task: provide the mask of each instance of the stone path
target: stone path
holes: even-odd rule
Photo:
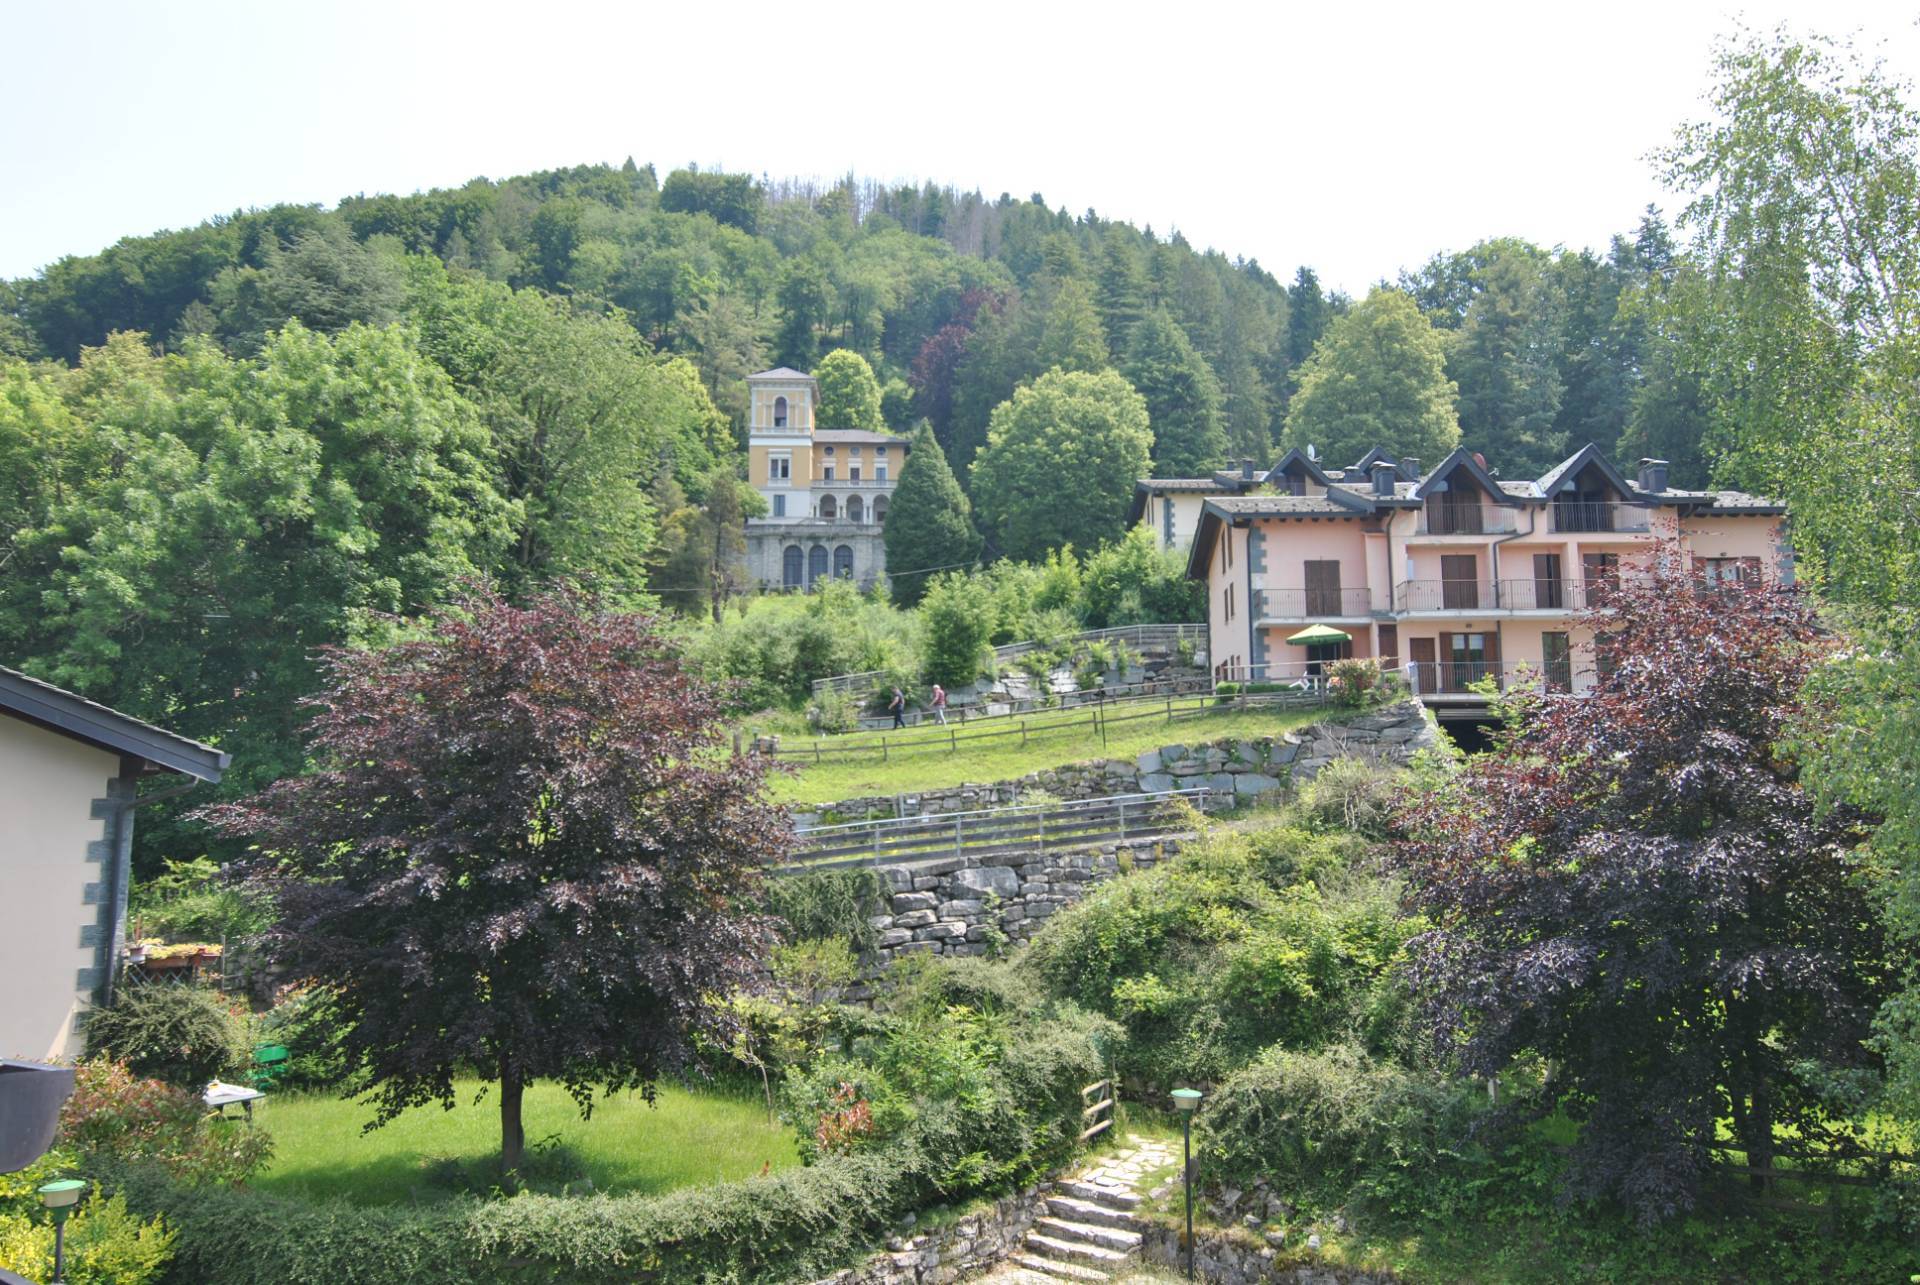
[[[1133,1210],[1141,1203],[1137,1188],[1144,1175],[1176,1161],[1176,1152],[1170,1144],[1129,1135],[1125,1146],[1100,1157],[1079,1175],[1059,1182],[1047,1199],[1048,1214],[1037,1220],[1022,1244],[1003,1265],[981,1280],[981,1285],[1055,1285],[1062,1281],[1089,1283],[1107,1281],[1112,1275],[1137,1265],[1142,1238]]]

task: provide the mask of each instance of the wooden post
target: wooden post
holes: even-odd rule
[[[949,729],[950,737],[950,752],[957,752],[957,733],[950,725]]]
[[[882,752],[883,762],[888,760],[888,750],[886,734],[882,734],[880,743]]]
[[[1027,724],[1024,718],[1021,722],[1022,747],[1024,748],[1027,743]]]

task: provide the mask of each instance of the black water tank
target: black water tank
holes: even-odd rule
[[[0,1172],[13,1172],[27,1167],[44,1155],[52,1143],[61,1107],[74,1088],[74,1068],[21,1061],[0,1060]]]

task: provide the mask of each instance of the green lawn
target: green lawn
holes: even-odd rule
[[[949,730],[935,726],[888,734],[889,757],[867,754],[815,764],[795,762],[796,775],[776,774],[771,787],[777,800],[793,804],[826,803],[857,796],[908,793],[971,782],[982,783],[1016,778],[1033,771],[1092,758],[1130,758],[1161,745],[1271,735],[1333,716],[1334,710],[1287,711],[1229,708],[1167,722],[1163,715],[1109,724],[1106,741],[1090,726],[1086,709],[1044,712],[1017,719],[993,720],[955,731],[961,736],[1027,724],[1025,745],[1018,734],[960,744],[957,749],[944,748]],[[847,739],[851,743],[878,743],[872,734]]]
[[[555,1187],[583,1171],[598,1191],[651,1192],[706,1182],[738,1179],[799,1164],[795,1135],[783,1126],[770,1123],[762,1100],[661,1084],[656,1107],[650,1107],[635,1093],[596,1102],[591,1120],[582,1121],[571,1099],[558,1084],[538,1083],[526,1090],[523,1120],[530,1150],[556,1134],[568,1157],[562,1164],[547,1150],[529,1157],[533,1185]],[[498,1098],[491,1092],[476,1105],[477,1081],[462,1081],[455,1109],[419,1107],[371,1134],[360,1131],[372,1113],[367,1105],[319,1095],[273,1096],[257,1108],[258,1124],[272,1133],[276,1151],[270,1168],[252,1183],[263,1190],[312,1198],[340,1196],[360,1205],[446,1198],[463,1186],[483,1186],[499,1148]]]

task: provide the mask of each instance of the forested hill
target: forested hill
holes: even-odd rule
[[[503,285],[568,297],[573,311],[603,312],[632,327],[647,348],[688,358],[718,409],[740,426],[748,372],[775,364],[809,369],[825,350],[847,347],[867,356],[881,377],[887,421],[899,428],[926,417],[964,478],[995,406],[1049,365],[1113,365],[1142,383],[1167,370],[1186,393],[1174,416],[1156,403],[1156,465],[1188,472],[1245,457],[1266,460],[1285,439],[1288,403],[1300,367],[1346,300],[1325,294],[1307,267],[1283,283],[1255,262],[1194,250],[1184,239],[1012,197],[844,182],[826,188],[759,182],[746,175],[679,169],[664,180],[630,160],[622,167],[578,167],[408,196],[350,197],[333,210],[285,205],[214,220],[192,229],[127,239],[97,255],[64,259],[34,278],[0,284],[0,353],[72,361],[116,331],[138,331],[170,350],[203,333],[237,356],[250,356],[291,317],[320,333],[404,319],[418,308],[405,257],[429,255]],[[1697,429],[1683,378],[1652,356],[1643,300],[1671,263],[1665,230],[1653,219],[1603,253],[1550,251],[1504,239],[1438,258],[1399,281],[1448,336],[1447,374],[1456,382],[1462,439],[1514,474],[1593,439],[1612,451],[1632,424],[1635,448],[1676,456],[1676,481],[1698,480]]]

